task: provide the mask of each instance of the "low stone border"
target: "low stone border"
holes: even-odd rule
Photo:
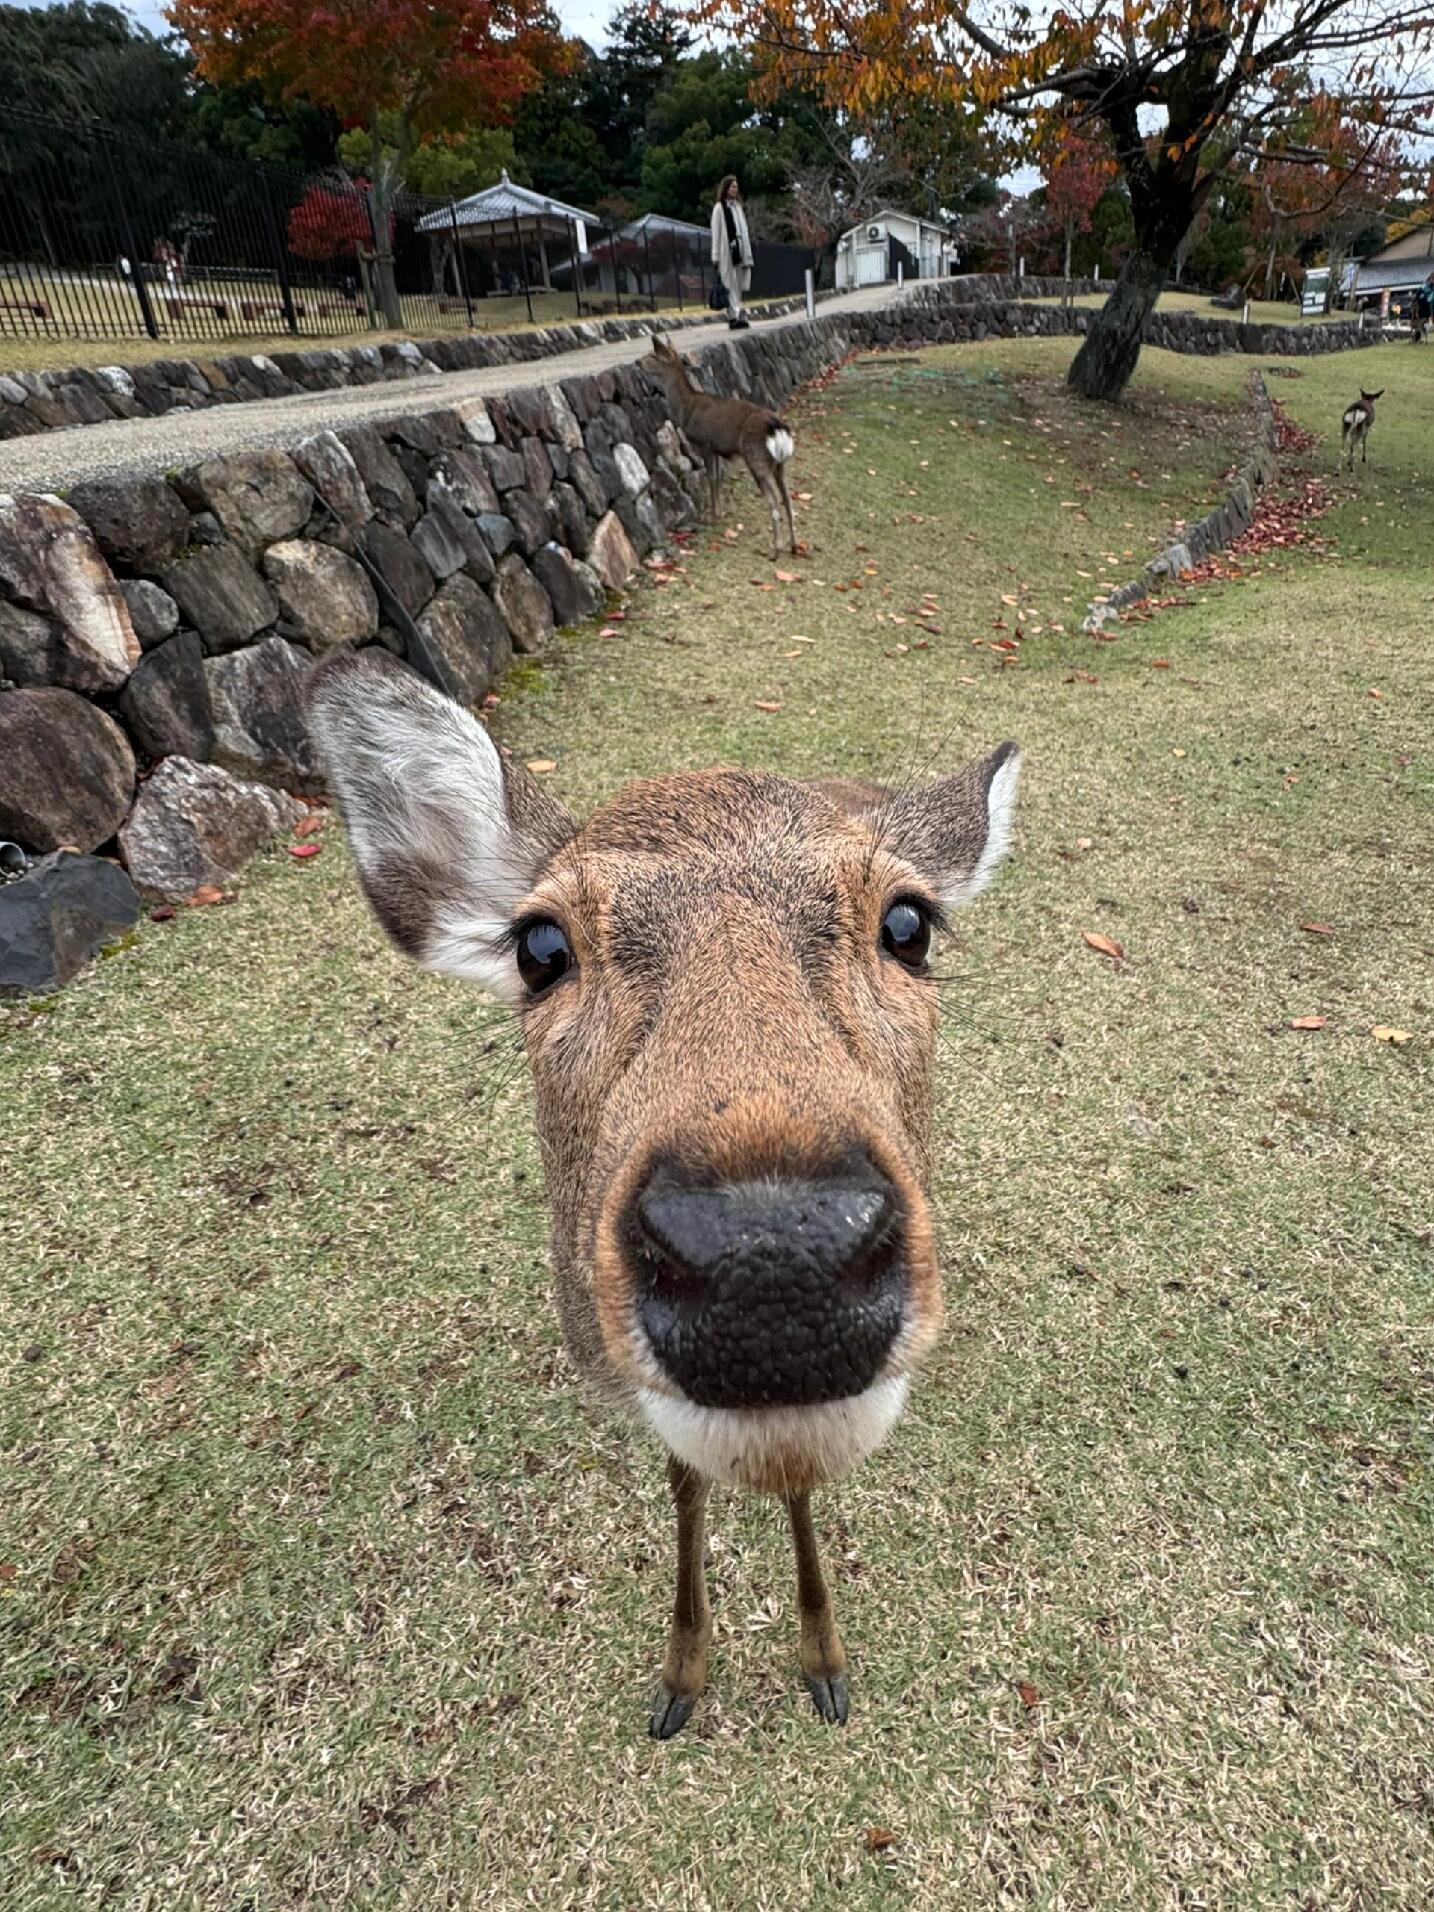
[[[1143,334],[1144,343],[1181,353],[1211,356],[1234,352],[1271,357],[1300,357],[1373,346],[1382,342],[1378,328],[1369,328],[1354,320],[1305,325],[1249,324],[1199,312],[1157,310],[1147,321]],[[1036,304],[1013,297],[970,299],[961,280],[912,288],[907,307],[940,313],[943,323],[938,335],[942,342],[977,340],[988,337],[1085,335],[1098,315],[1093,309]],[[895,338],[901,329],[898,311],[882,314]],[[1030,288],[1052,283],[1058,293],[1061,282],[1019,281]]]
[[[1254,449],[1240,469],[1224,500],[1151,559],[1138,576],[1115,588],[1104,599],[1091,604],[1081,627],[1084,632],[1097,635],[1108,621],[1147,599],[1153,590],[1192,571],[1204,558],[1227,547],[1245,532],[1253,520],[1258,493],[1278,476],[1276,415],[1262,374],[1252,374],[1251,387],[1256,442]]]
[[[129,417],[142,417],[342,387],[433,377],[449,372],[524,363],[636,336],[653,328],[652,314],[505,332],[457,334],[436,339],[346,347],[315,347],[264,354],[164,359],[98,368],[76,367],[57,371],[0,373],[0,440]],[[664,333],[713,322],[714,313],[707,311],[661,318]],[[767,316],[781,316],[802,308],[800,297],[765,302],[757,309]]]

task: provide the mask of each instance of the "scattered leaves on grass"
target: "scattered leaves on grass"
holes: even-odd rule
[[[1123,947],[1118,941],[1101,933],[1085,930],[1081,932],[1083,940],[1088,947],[1109,957],[1116,962],[1123,961],[1125,953]]]
[[[1036,1686],[1028,1680],[1022,1680],[1016,1683],[1016,1689],[1023,1704],[1029,1709],[1033,1709],[1041,1703],[1041,1696]]]
[[[886,1850],[894,1843],[895,1835],[891,1830],[883,1827],[869,1827],[864,1834],[864,1842],[868,1852],[874,1853]]]
[[[1370,1033],[1377,1040],[1398,1045],[1406,1044],[1413,1039],[1413,1032],[1385,1025],[1372,1026]]]
[[[775,580],[782,583],[792,583],[801,581],[798,573],[779,569],[774,572]]]
[[[294,859],[307,859],[317,856],[321,853],[323,846],[317,842],[308,841],[289,845],[288,854]]]
[[[1321,1015],[1309,1015],[1292,1019],[1288,1026],[1294,1030],[1316,1030],[1324,1028],[1328,1021],[1328,1017]]]
[[[556,760],[548,758],[538,758],[526,761],[526,770],[535,775],[544,775],[552,772],[558,768]]]

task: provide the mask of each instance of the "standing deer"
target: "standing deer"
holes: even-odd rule
[[[830,1722],[848,1717],[847,1662],[818,1555],[809,1496],[872,1452],[900,1417],[913,1368],[937,1338],[943,1313],[928,1194],[937,991],[926,964],[932,934],[990,879],[1008,844],[1019,763],[1013,744],[931,785],[893,793],[845,780],[810,786],[741,769],[689,772],[631,784],[580,824],[500,756],[479,721],[383,654],[339,651],[313,673],[310,722],[344,815],[362,889],[389,936],[421,966],[478,982],[515,1005],[529,1062],[550,1201],[557,1302],[565,1343],[579,1371],[641,1416],[668,1450],[678,1549],[676,1602],[651,1734],[667,1739],[684,1725],[706,1683],[712,1627],[704,1571],[704,1506],[713,1480],[782,1498],[795,1542],[801,1664],[818,1713]]]
[[[1361,388],[1360,398],[1343,413],[1341,465],[1347,461],[1351,473],[1353,469],[1355,448],[1360,448],[1362,463],[1367,463],[1367,442],[1375,417],[1375,401],[1383,396],[1384,388],[1374,393],[1366,392]]]
[[[771,521],[773,559],[778,555],[781,509],[785,510],[790,550],[795,554],[797,546],[793,509],[784,468],[796,450],[792,431],[776,412],[740,398],[711,396],[694,385],[686,362],[662,337],[653,334],[651,354],[641,361],[641,369],[662,384],[673,420],[704,458],[713,519],[719,515],[723,459],[741,455],[768,505]]]

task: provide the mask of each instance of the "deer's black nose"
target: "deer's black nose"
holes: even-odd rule
[[[906,1286],[898,1205],[891,1186],[864,1157],[859,1165],[830,1178],[698,1184],[672,1168],[660,1169],[635,1200],[631,1237],[637,1270],[637,1317],[658,1364],[694,1403],[715,1408],[813,1404],[859,1394],[874,1380],[903,1320]]]

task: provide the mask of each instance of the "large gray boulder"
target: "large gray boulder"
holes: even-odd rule
[[[348,526],[357,528],[367,523],[373,515],[373,509],[359,469],[351,452],[332,431],[323,431],[302,440],[293,450],[294,462],[324,504]]]
[[[437,494],[446,494],[469,516],[476,517],[485,512],[496,512],[500,509],[497,493],[478,455],[473,451],[459,449],[442,452],[431,465],[427,489],[427,501],[431,508]]]
[[[140,647],[131,623],[128,607],[83,518],[53,495],[25,495],[0,498],[0,592],[23,608],[49,618],[55,629],[51,642],[54,682],[94,694],[119,688],[139,658]],[[22,645],[33,660],[34,628],[30,626]]]
[[[511,635],[514,649],[522,653],[531,653],[541,649],[554,632],[555,627],[552,604],[547,593],[521,558],[511,553],[499,563],[493,589],[493,596]]]
[[[351,558],[330,546],[301,540],[285,540],[268,548],[262,560],[263,572],[276,594],[286,630],[316,652],[347,642],[364,642],[377,632],[380,612],[374,588],[364,570]]]
[[[532,558],[532,571],[550,599],[556,622],[561,625],[575,624],[592,616],[602,609],[606,595],[605,588],[595,571],[555,542],[548,542]]]
[[[186,622],[198,631],[208,652],[218,655],[245,645],[276,621],[280,609],[276,598],[254,568],[232,544],[223,543],[195,550],[164,574],[163,587],[178,604]]]
[[[315,790],[322,787],[322,774],[304,721],[303,696],[312,661],[305,652],[279,637],[270,635],[251,647],[208,659],[205,666],[215,723],[214,761],[241,776],[286,789]]]
[[[157,584],[147,579],[120,580],[119,587],[128,607],[132,626],[143,651],[163,642],[175,632],[179,624],[179,609],[173,598]]]
[[[0,887],[0,997],[43,996],[63,986],[85,962],[132,927],[140,914],[140,900],[127,874],[113,862],[91,856],[60,853],[43,857],[20,880]]]
[[[86,522],[106,557],[137,571],[161,571],[178,557],[189,539],[190,513],[172,488],[161,477],[131,474],[83,480],[68,492],[67,502]]]
[[[546,510],[524,488],[507,492],[503,500],[505,512],[514,529],[518,547],[526,557],[531,557],[551,536]]]
[[[228,538],[253,556],[274,542],[294,536],[307,522],[315,500],[312,488],[286,453],[273,448],[230,453],[205,460],[181,473],[176,485],[201,508],[212,512]]]
[[[183,902],[203,884],[225,886],[255,852],[279,832],[290,829],[306,812],[304,806],[283,792],[240,779],[216,764],[196,763],[176,754],[167,758],[143,786],[119,838],[122,857],[135,885],[144,896],[168,902]]]
[[[614,513],[609,511],[602,517],[592,533],[587,552],[587,561],[607,589],[615,591],[622,588],[638,566],[638,556],[621,522]]]
[[[374,426],[362,425],[346,428],[341,440],[352,457],[374,511],[387,522],[403,526],[411,524],[419,514],[419,503],[406,474],[378,430]]]
[[[201,761],[209,759],[215,742],[214,721],[203,647],[197,634],[186,630],[146,653],[118,698],[118,711],[132,740],[149,758],[162,758],[174,754]]]
[[[522,457],[502,446],[494,445],[486,448],[483,453],[484,462],[490,478],[500,494],[523,485],[526,479],[526,470]]]
[[[428,565],[403,533],[379,520],[367,527],[363,535],[366,553],[383,580],[379,588],[380,602],[386,616],[393,621],[387,598],[411,616],[416,616],[433,594],[436,582]]]
[[[126,814],[135,785],[135,760],[121,727],[94,705],[70,690],[48,687],[21,689],[0,695],[0,837],[11,838],[29,850],[44,852],[68,846],[88,853],[113,836]]]
[[[548,501],[547,510],[550,525],[557,540],[577,555],[586,554],[591,528],[580,498],[571,485],[561,481],[554,484]]]
[[[416,622],[435,675],[448,693],[467,705],[476,703],[505,671],[512,658],[512,644],[508,628],[494,604],[470,578],[459,572],[445,582]]]

